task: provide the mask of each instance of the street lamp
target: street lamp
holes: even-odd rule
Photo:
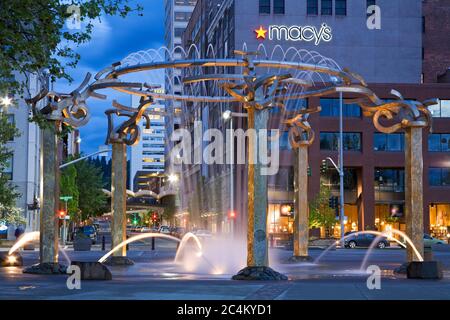
[[[234,209],[234,171],[233,173],[234,153],[233,124],[232,117],[248,117],[247,113],[236,113],[229,110],[223,111],[222,117],[226,123],[228,120],[230,124],[230,204],[229,219],[231,220],[230,227],[230,232],[233,237],[234,233],[234,222],[236,215]]]
[[[168,179],[168,180],[170,183],[174,183],[178,182],[179,179],[177,175],[175,174],[169,174]]]

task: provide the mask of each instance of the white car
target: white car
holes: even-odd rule
[[[212,237],[212,233],[208,230],[204,230],[200,229],[201,230],[197,230],[193,232],[197,237],[202,238],[210,238]]]
[[[147,227],[142,227],[140,230],[141,233],[151,233],[155,231],[151,228]]]

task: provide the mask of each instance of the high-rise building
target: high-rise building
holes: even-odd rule
[[[164,115],[165,109],[164,101],[156,100],[147,110],[154,113],[149,115],[150,121],[150,129],[145,129],[146,122],[141,120],[141,137],[137,145],[132,147],[130,153],[130,187],[132,191],[147,190],[152,190],[151,181],[150,177],[156,173],[163,173],[165,169],[165,119]],[[132,107],[139,107],[139,97],[132,95]],[[164,89],[154,89],[155,91]]]
[[[179,59],[184,58],[180,49],[182,45],[182,35],[189,21],[192,12],[196,4],[197,0],[165,0],[165,45],[171,53],[165,59]],[[173,101],[168,100],[166,106],[167,113],[166,122],[166,155],[173,149],[174,143],[170,141],[173,130],[179,128],[181,121],[181,102]],[[177,93],[181,93],[183,89],[180,81],[181,69],[166,69],[166,78],[165,87],[166,93],[172,94]],[[168,157],[166,164],[167,172],[179,172],[179,166],[175,166],[170,162],[170,158]]]
[[[208,16],[208,9],[193,14],[183,38],[185,48],[195,44],[202,48],[213,47],[216,59],[234,57],[234,50],[242,50],[245,44],[248,51],[255,51],[263,44],[262,54],[280,60],[284,58],[280,49],[293,47],[319,53],[362,76],[381,99],[391,99],[390,90],[395,89],[402,93],[406,99],[423,101],[429,98],[440,98],[439,104],[431,108],[433,116],[433,133],[424,130],[424,229],[438,237],[445,236],[450,229],[450,128],[450,90],[448,73],[450,50],[443,38],[448,38],[446,18],[450,9],[449,1],[429,0],[369,0],[365,1],[333,0],[223,0],[218,9]],[[389,226],[401,230],[405,229],[404,204],[404,132],[389,135],[378,132],[370,119],[364,117],[358,106],[349,104],[344,107],[344,137],[345,201],[346,231],[374,228],[384,230]],[[320,174],[320,162],[329,156],[337,162],[338,153],[339,109],[339,96],[333,95],[325,98],[313,97],[301,102],[304,106],[322,106],[322,113],[312,115],[310,121],[317,138],[309,150],[310,177],[308,183],[309,199],[314,199],[322,182],[329,186],[334,194],[339,195],[339,180],[336,171],[330,169],[325,175]],[[293,155],[288,140],[287,128],[280,125],[280,114],[275,110],[271,111],[270,128],[282,130],[280,141],[280,168],[277,175],[269,178],[268,230],[272,234],[285,240],[292,231],[292,217],[286,208],[293,205]],[[191,197],[200,199],[197,206],[188,206],[188,218],[200,211],[201,225],[212,230],[220,228],[227,214],[229,195],[230,165],[210,165],[202,176],[201,188],[192,184]],[[233,169],[235,229],[245,229],[247,205],[246,167],[235,165]],[[222,119],[222,114],[227,108],[237,112],[245,112],[241,105],[208,104],[198,116],[198,108],[186,108],[184,118],[202,120],[207,113],[207,126],[225,131],[229,124]],[[367,8],[375,3],[381,11],[381,28],[369,28]],[[247,128],[245,119],[237,118],[233,120],[233,128]],[[324,34],[323,28],[329,28],[331,37],[318,37]],[[207,199],[218,199],[219,206],[208,203]],[[192,199],[186,199],[185,203],[192,204]],[[199,0],[198,7],[205,1]]]
[[[3,112],[9,117],[10,121],[14,123],[20,134],[6,145],[14,152],[9,161],[9,165],[3,173],[9,176],[11,183],[16,189],[20,195],[16,202],[16,207],[20,209],[26,221],[26,231],[32,231],[39,230],[39,210],[38,206],[40,195],[40,135],[40,131],[38,125],[34,122],[29,122],[30,114],[29,107],[25,102],[23,98],[13,97],[15,105],[8,108],[3,108]],[[35,75],[29,75],[28,89],[31,96],[37,94],[40,89],[40,83]],[[14,226],[10,226],[8,233],[8,238],[14,238]],[[16,74],[16,80],[21,81],[20,76]]]

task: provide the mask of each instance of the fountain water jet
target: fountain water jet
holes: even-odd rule
[[[120,243],[99,259],[98,262],[102,263],[117,250],[118,250],[130,243],[148,238],[163,238],[170,239],[175,241],[180,242],[181,240],[175,237],[168,235],[156,233],[150,233],[148,234],[143,234],[134,236]]]
[[[383,236],[388,238],[391,240],[395,241],[404,245],[401,241],[390,236],[385,233],[380,232],[376,231],[359,231],[354,233],[353,233],[343,237],[341,240],[342,241],[352,236],[362,234],[373,234],[377,236]],[[410,245],[419,261],[424,261],[423,257],[422,256],[409,238],[406,234],[398,230],[392,228],[392,232],[402,236],[407,242]],[[314,260],[314,264],[318,264],[321,258],[332,248],[336,246],[339,241],[335,241],[337,242],[331,245],[321,254]]]

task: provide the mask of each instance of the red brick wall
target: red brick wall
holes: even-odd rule
[[[423,66],[424,80],[425,83],[436,83],[439,76],[445,73],[448,68],[450,68],[450,0],[425,0],[423,3],[423,14],[425,18],[425,33],[423,34],[424,58]]]

